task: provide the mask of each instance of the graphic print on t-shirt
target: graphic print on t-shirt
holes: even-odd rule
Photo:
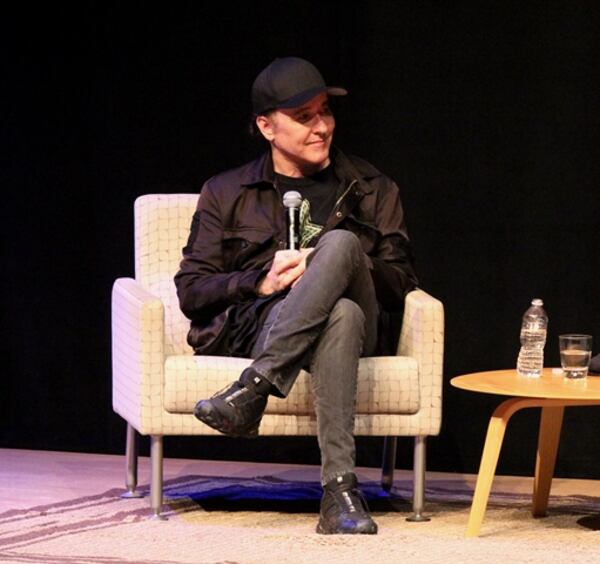
[[[304,197],[300,209],[300,248],[306,248],[312,239],[318,235],[323,230],[323,226],[312,222],[310,211],[310,202]]]

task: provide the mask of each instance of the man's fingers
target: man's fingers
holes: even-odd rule
[[[290,268],[280,275],[279,279],[280,279],[284,287],[288,287],[299,277],[304,273],[305,268],[304,263],[301,263],[291,268]]]
[[[291,256],[287,255],[280,257],[276,257],[272,267],[273,272],[277,274],[281,274],[286,271],[297,266],[301,262],[303,257],[299,252]]]
[[[275,274],[281,275],[291,268],[292,268],[298,264],[294,261],[287,260],[283,261],[274,263],[272,269]]]

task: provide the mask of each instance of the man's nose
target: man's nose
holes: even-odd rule
[[[315,119],[313,126],[313,131],[321,133],[325,133],[329,130],[329,125],[324,115],[316,114]]]

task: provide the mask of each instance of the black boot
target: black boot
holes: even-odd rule
[[[271,384],[251,368],[247,368],[242,374],[240,379],[227,388],[219,392],[207,400],[201,400],[196,404],[194,412],[195,417],[206,424],[226,435],[237,437],[252,437],[257,436],[260,423],[266,406]]]
[[[321,502],[320,516],[317,528],[317,533],[324,534],[377,534],[377,526],[370,516],[366,501],[361,493],[357,488],[357,480],[355,474],[347,473],[332,480],[324,486],[324,492]]]

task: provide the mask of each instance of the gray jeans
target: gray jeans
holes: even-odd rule
[[[307,368],[311,373],[322,465],[321,478],[323,484],[335,477],[354,470],[355,462],[354,423],[358,366],[359,358],[374,353],[377,340],[378,307],[371,275],[359,240],[352,232],[334,229],[323,236],[309,257],[307,268],[300,282],[270,312],[260,332],[252,352],[253,368],[271,382],[284,397],[288,394],[302,368]]]

